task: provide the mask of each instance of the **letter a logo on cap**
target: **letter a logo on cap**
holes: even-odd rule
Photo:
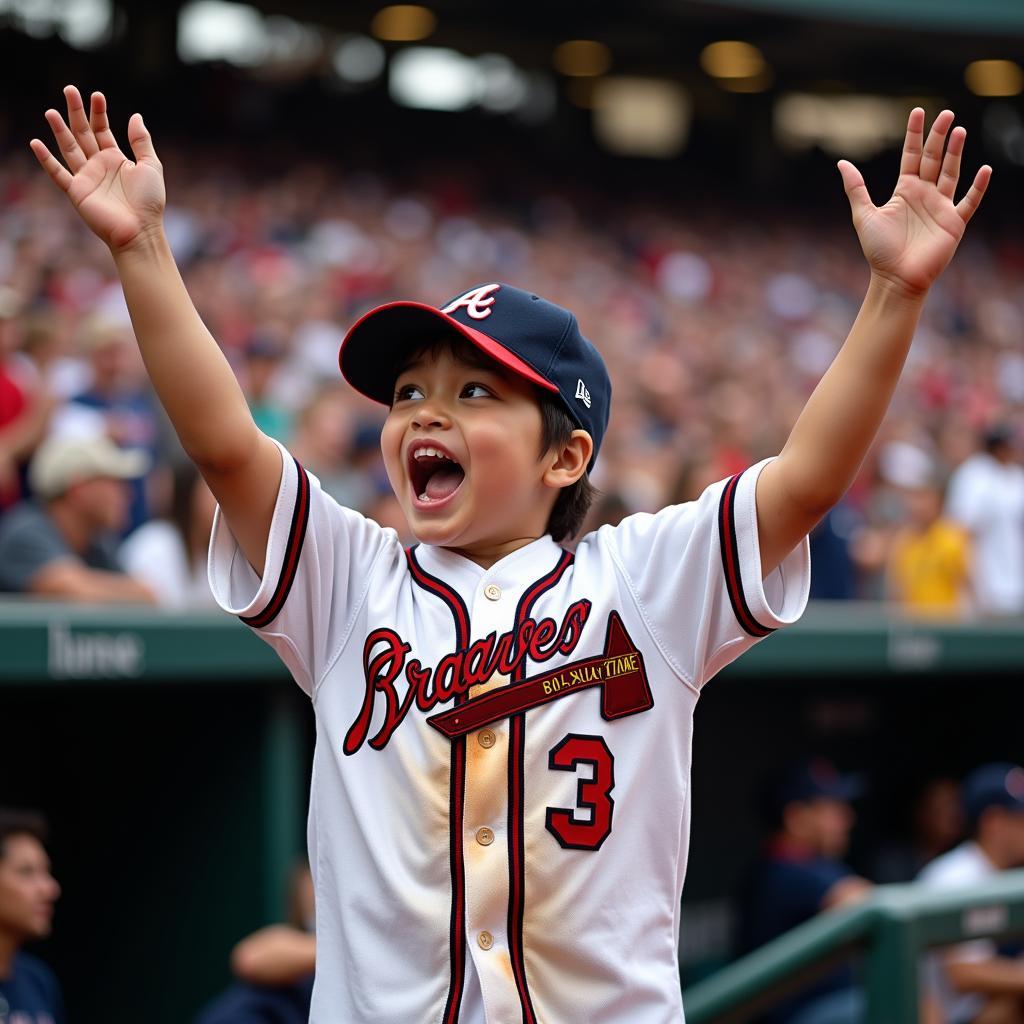
[[[476,320],[486,319],[491,313],[495,298],[492,293],[500,288],[499,284],[495,283],[476,288],[459,297],[441,310],[442,313],[451,314],[460,308],[465,307],[468,316]]]

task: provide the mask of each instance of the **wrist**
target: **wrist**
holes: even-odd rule
[[[116,264],[124,260],[149,259],[160,257],[169,251],[169,247],[161,220],[155,224],[142,229],[128,242],[120,246],[111,245],[110,250]]]
[[[928,293],[928,287],[923,288],[912,286],[902,280],[872,268],[868,290],[868,294],[884,302],[921,307]]]

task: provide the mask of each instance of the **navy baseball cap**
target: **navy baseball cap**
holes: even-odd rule
[[[802,760],[795,764],[777,781],[772,794],[772,802],[779,811],[791,802],[807,802],[817,799],[826,798],[849,802],[863,795],[863,781],[858,775],[841,774],[831,762],[823,758],[817,757]]]
[[[1011,763],[989,763],[979,767],[969,774],[963,782],[962,792],[965,811],[970,822],[975,824],[984,811],[991,807],[996,806],[1019,812],[1024,812],[1024,768]]]
[[[406,353],[438,336],[438,327],[450,329],[512,372],[559,397],[573,421],[593,438],[594,450],[588,469],[593,467],[610,415],[611,384],[604,362],[595,346],[583,336],[572,313],[538,296],[506,284],[494,283],[475,286],[437,308],[411,300],[387,303],[368,312],[348,331],[340,347],[339,362],[342,375],[358,391],[383,405],[391,406],[395,379]]]

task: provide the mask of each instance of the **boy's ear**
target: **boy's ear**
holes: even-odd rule
[[[547,467],[542,478],[546,485],[555,488],[564,488],[577,482],[585,473],[593,452],[593,441],[588,432],[578,429],[573,431],[567,443],[558,451],[551,451],[546,455]]]

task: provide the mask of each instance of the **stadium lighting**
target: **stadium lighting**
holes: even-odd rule
[[[389,72],[389,88],[392,98],[397,102],[408,107],[446,111],[466,110],[476,102],[480,92],[480,74],[475,61],[451,49],[428,47],[411,47],[401,51],[392,59]]]
[[[339,40],[334,49],[332,56],[332,67],[339,78],[346,82],[359,85],[370,82],[379,77],[385,66],[385,54],[383,48],[374,40],[367,36],[359,35],[349,35]]]
[[[724,90],[741,93],[752,93],[764,91],[771,85],[773,78],[771,70],[760,50],[751,44],[737,40],[723,40],[707,44],[699,57],[701,66]]]
[[[412,42],[424,39],[433,34],[437,25],[437,18],[431,10],[421,5],[400,4],[385,7],[378,11],[371,23],[371,33],[380,40],[392,42]]]
[[[759,49],[751,44],[736,40],[722,40],[707,45],[700,54],[700,65],[713,78],[751,78],[764,72],[767,67],[765,60]]]
[[[180,58],[185,62],[198,62],[208,60],[223,60],[242,66],[256,66],[263,62],[270,46],[261,12],[247,4],[223,2],[223,0],[194,0],[182,8],[179,15],[177,46]]]
[[[499,113],[507,112],[521,108],[526,101],[529,88],[527,77],[511,60],[501,54],[484,54],[476,58],[476,65],[480,76],[479,103],[484,109]]]
[[[1019,95],[1024,89],[1024,71],[1016,62],[1008,60],[978,60],[969,64],[965,70],[964,78],[967,86],[976,95],[986,97],[1007,97]]]
[[[625,155],[664,158],[676,155],[684,146],[688,136],[691,116],[690,96],[678,83],[662,79],[631,77],[610,77],[595,82],[593,101],[595,135],[607,149]]]
[[[609,47],[597,40],[568,40],[557,46],[553,54],[553,62],[556,69],[563,74],[572,77],[592,77],[602,75],[611,67],[612,55]]]
[[[781,97],[775,104],[773,116],[775,135],[784,146],[798,150],[818,147],[827,152],[856,159],[867,158],[901,141],[905,134],[908,103],[907,99],[865,95],[818,95],[803,93],[793,93]]]
[[[78,49],[92,49],[109,41],[114,30],[113,0],[65,0],[43,3],[38,0],[0,0],[0,23],[5,23],[32,37],[45,38],[56,33],[69,44]]]

